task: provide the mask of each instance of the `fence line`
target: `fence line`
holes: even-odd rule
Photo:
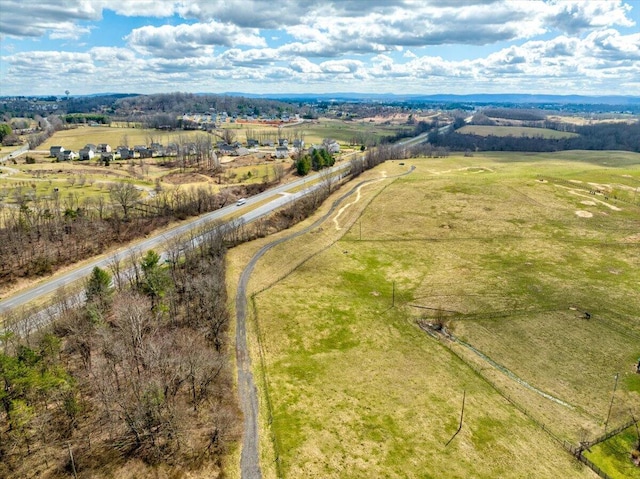
[[[483,374],[480,369],[466,360],[463,355],[454,349],[451,342],[443,340],[444,338],[426,328],[420,328],[446,347],[446,348],[490,385],[494,390],[552,438],[556,442],[579,461],[591,469],[603,479],[614,479],[583,455],[583,451],[594,445],[604,441],[617,434],[638,422],[637,420],[633,419],[611,431],[601,436],[590,442],[575,446],[565,439],[562,439],[549,429],[526,409],[499,388],[493,381]]]
[[[631,419],[626,423],[598,437],[592,441],[586,443],[586,448],[590,447],[605,441],[614,436],[618,434],[628,428],[636,424],[639,420]]]

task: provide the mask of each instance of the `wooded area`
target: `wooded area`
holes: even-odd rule
[[[483,136],[467,134],[462,134],[452,131],[442,134],[433,133],[429,135],[429,142],[436,146],[447,147],[455,151],[513,151],[546,152],[569,150],[620,150],[640,152],[640,125],[619,123],[600,123],[595,125],[579,126],[569,129],[565,127],[561,131],[571,131],[577,133],[578,137],[552,139],[548,138],[517,136]]]
[[[161,463],[180,471],[199,468],[205,461],[220,470],[227,447],[238,439],[240,432],[239,413],[232,384],[227,331],[229,320],[225,280],[225,242],[222,231],[213,231],[204,235],[198,243],[176,244],[170,252],[171,262],[164,266],[154,251],[133,259],[131,274],[125,274],[122,264],[111,264],[110,272],[96,268],[86,284],[86,303],[76,308],[60,293],[56,310],[61,312],[51,327],[43,331],[30,332],[18,327],[23,317],[7,318],[6,331],[1,337],[0,370],[3,386],[0,390],[0,476],[10,477],[67,477],[71,469],[89,475],[93,469],[114,474],[132,458],[151,466]]]

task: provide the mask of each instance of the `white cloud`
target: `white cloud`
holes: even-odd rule
[[[165,25],[159,27],[149,26],[134,29],[126,38],[130,46],[143,54],[152,55],[162,58],[180,58],[186,56],[212,55],[214,46],[221,46],[230,47],[239,45],[250,46],[266,46],[265,40],[253,29],[242,29],[236,26],[213,21],[208,23],[184,24],[175,26]]]
[[[3,40],[0,66],[4,91],[19,91],[27,86],[49,90],[64,84],[73,90],[147,90],[156,87],[172,91],[199,87],[208,90],[236,81],[257,88],[287,89],[311,85],[352,90],[374,89],[391,86],[399,91],[462,89],[466,91],[493,91],[503,88],[518,91],[579,88],[579,92],[615,92],[622,84],[632,93],[640,73],[640,33],[622,33],[634,25],[634,10],[625,1],[531,0],[525,1],[419,0],[207,0],[0,0],[0,35],[15,37],[14,50]],[[89,40],[105,9],[126,16],[169,18],[166,25],[137,27],[126,36],[127,48],[73,46],[77,53],[46,51],[47,38]],[[474,46],[475,58],[458,53],[458,60],[446,59],[447,52],[459,46]],[[25,51],[21,38],[39,39],[40,51]]]

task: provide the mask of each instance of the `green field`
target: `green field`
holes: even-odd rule
[[[108,126],[92,127],[83,126],[59,131],[37,148],[40,150],[49,150],[51,146],[59,145],[69,150],[77,151],[87,144],[97,145],[102,143],[109,144],[114,152],[117,146],[127,144],[131,147],[135,145],[150,145],[152,141],[166,145],[172,142],[177,142],[179,138],[188,138],[198,135],[207,134],[201,131],[182,131],[166,132],[153,129],[107,127]]]
[[[599,467],[613,479],[624,479],[640,477],[640,468],[631,463],[629,451],[639,443],[638,431],[636,427],[632,426],[611,438],[590,448],[583,454]]]
[[[569,132],[565,132],[543,128],[512,126],[499,126],[477,125],[467,125],[455,131],[462,134],[472,134],[482,136],[487,136],[491,135],[501,137],[505,136],[524,137],[539,137],[547,139],[569,138],[578,136],[577,134]]]
[[[393,136],[401,131],[405,131],[411,127],[395,125],[387,125],[358,121],[347,121],[323,119],[316,122],[306,122],[301,125],[284,129],[285,132],[292,131],[296,132],[304,138],[307,144],[316,144],[321,143],[324,138],[331,138],[336,140],[342,144],[347,144],[351,143],[358,145],[363,143],[370,144],[376,144],[383,138]]]
[[[593,477],[593,473],[573,459],[559,443],[575,444],[601,435],[608,411],[615,372],[621,377],[610,414],[610,428],[626,422],[632,413],[640,417],[640,377],[632,369],[640,354],[640,295],[640,207],[590,193],[591,183],[602,187],[633,188],[640,177],[640,154],[613,152],[568,152],[560,154],[478,154],[472,158],[422,159],[406,161],[417,166],[416,172],[395,180],[383,178],[407,169],[391,161],[366,174],[380,179],[349,199],[336,221],[329,219],[316,231],[269,251],[256,272],[253,356],[261,391],[267,389],[261,408],[264,477],[407,477]],[[460,341],[437,341],[416,326],[416,320],[434,321],[440,318]],[[457,430],[463,393],[467,393],[463,428],[449,446],[444,446]]]

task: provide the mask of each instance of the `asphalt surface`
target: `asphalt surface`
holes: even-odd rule
[[[22,291],[0,301],[0,314],[5,313],[17,307],[25,306],[37,299],[55,292],[62,287],[87,277],[95,266],[105,268],[115,260],[126,258],[133,251],[145,251],[153,249],[162,254],[166,243],[170,240],[187,234],[208,224],[212,226],[219,224],[231,213],[248,209],[255,204],[265,202],[239,217],[241,221],[248,223],[256,220],[322,186],[322,175],[318,173],[266,191],[247,199],[245,204],[239,207],[234,204],[206,214],[142,241],[129,248],[124,248],[101,258],[91,261],[66,273],[51,276],[35,286]],[[372,180],[360,182],[335,201],[328,212],[311,225],[295,233],[277,240],[266,245],[257,252],[244,269],[239,280],[236,299],[237,322],[236,331],[236,347],[238,374],[238,388],[240,404],[244,417],[244,432],[241,457],[241,479],[260,479],[262,476],[259,459],[258,409],[258,395],[251,369],[251,360],[247,346],[246,327],[246,291],[248,282],[258,260],[270,249],[286,241],[307,233],[325,221],[345,199],[351,195],[361,186]],[[56,312],[50,308],[41,311],[26,319],[17,329],[31,330],[36,329],[48,323],[56,316]],[[330,169],[331,173],[341,178],[348,173],[350,165],[348,161],[344,161]],[[399,146],[410,146],[426,141],[428,132],[396,143]],[[73,301],[82,301],[81,296],[75,295]],[[353,153],[342,158],[355,157],[359,153]],[[416,167],[412,166],[410,170],[400,176],[411,173]],[[302,186],[298,192],[289,192]]]
[[[274,210],[310,192],[315,186],[311,186],[294,193],[288,193],[288,191],[312,183],[321,177],[318,173],[271,189],[249,198],[243,206],[239,207],[234,204],[206,214],[142,241],[129,248],[124,248],[101,258],[87,262],[83,265],[66,273],[54,275],[43,280],[35,286],[19,292],[0,301],[0,314],[7,312],[17,307],[24,306],[43,296],[53,293],[62,287],[88,276],[94,267],[107,268],[113,260],[126,258],[132,250],[145,251],[153,249],[161,253],[166,242],[174,238],[182,236],[205,225],[218,223],[232,213],[248,209],[253,205],[266,201],[266,203],[240,216],[241,220],[248,223],[268,214]],[[341,174],[348,169],[349,163],[342,163],[332,169],[334,173]]]

